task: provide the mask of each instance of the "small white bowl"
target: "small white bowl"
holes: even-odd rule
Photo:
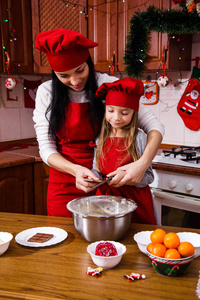
[[[195,233],[191,232],[178,232],[177,235],[179,236],[180,240],[180,242],[189,242],[194,246],[196,251],[195,250],[195,254],[194,258],[198,258],[196,257],[200,256],[200,234]]]
[[[87,252],[90,254],[93,261],[97,266],[102,268],[104,269],[108,269],[113,268],[117,265],[118,265],[121,260],[123,255],[126,251],[126,247],[122,244],[118,242],[112,241],[96,241],[98,242],[91,243],[87,248]],[[97,245],[103,242],[108,242],[113,243],[117,250],[118,255],[114,256],[111,256],[107,257],[95,255],[95,250]]]
[[[5,232],[0,232],[0,239],[3,243],[0,244],[0,255],[1,255],[6,252],[9,246],[11,239],[12,241],[13,235],[11,233]]]
[[[138,247],[140,250],[142,252],[146,255],[148,255],[147,249],[147,245],[151,243],[151,241],[150,236],[153,231],[143,231],[136,233],[133,237],[133,238],[136,242],[138,246]]]

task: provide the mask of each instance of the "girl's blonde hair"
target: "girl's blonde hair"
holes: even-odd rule
[[[138,148],[137,149],[136,139],[138,131],[138,111],[134,111],[131,122],[123,128],[124,132],[124,137],[128,138],[127,139],[127,145],[125,149],[123,150],[118,150],[121,151],[128,151],[127,155],[122,162],[126,160],[128,158],[127,157],[131,156],[134,162],[140,158],[140,154]],[[113,132],[113,129],[109,122],[107,121],[105,115],[104,117],[101,132],[99,138],[98,144],[96,152],[96,163],[98,170],[99,168],[99,160],[100,156],[103,152],[103,148],[106,140],[109,136],[111,140],[111,146],[110,148],[112,147],[112,138],[111,136]],[[104,153],[103,160],[105,160],[105,157],[106,153]],[[108,151],[111,149],[106,150]]]

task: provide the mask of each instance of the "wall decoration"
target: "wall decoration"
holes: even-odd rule
[[[18,108],[22,107],[22,97],[19,96],[22,95],[23,91],[23,88],[21,84],[16,84],[14,88],[12,89],[10,89],[6,88],[5,83],[8,79],[6,75],[1,75],[1,80],[0,85],[1,83],[2,97],[2,101],[4,105],[4,107],[9,108]],[[18,79],[14,79],[18,81],[19,83]]]
[[[165,75],[160,75],[157,81],[157,82],[160,87],[164,87],[168,86],[169,82],[170,79],[167,77],[167,74],[163,74]]]
[[[5,81],[5,87],[10,90],[11,90],[15,87],[17,82],[16,81],[14,78],[10,77],[8,77]]]
[[[144,105],[149,105],[156,104],[158,101],[158,86],[157,82],[152,80],[153,81],[143,81],[144,87],[144,94],[140,99],[141,103],[146,104]]]
[[[200,18],[196,10],[189,13],[185,5],[182,10],[165,10],[157,9],[152,5],[147,8],[147,11],[143,12],[135,12],[130,21],[130,25],[129,34],[127,38],[126,48],[124,58],[125,70],[129,77],[141,78],[146,69],[146,58],[150,44],[150,40],[149,36],[151,31],[155,31],[163,33],[174,34],[187,34],[200,33]]]
[[[178,104],[177,109],[178,113],[183,120],[185,126],[192,130],[197,131],[200,127],[200,69],[195,66],[194,65],[192,74],[188,84]]]
[[[14,88],[19,81],[14,78],[10,76],[10,71],[9,73],[10,67],[10,56],[8,52],[6,51],[5,50],[6,60],[7,58],[6,62],[6,66],[7,72],[9,77],[7,79],[6,77],[5,83],[5,87],[10,90],[14,89]]]
[[[185,7],[185,5],[188,11],[189,12],[193,12],[196,8],[196,11],[200,17],[200,0],[174,0],[172,1],[176,4],[178,4],[182,7]]]
[[[42,82],[41,80],[33,81],[24,79],[24,102],[25,108],[35,108],[35,102],[36,92],[38,87]]]

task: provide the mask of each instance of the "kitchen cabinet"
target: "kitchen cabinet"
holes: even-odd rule
[[[59,28],[65,28],[79,32],[80,32],[87,37],[87,19],[85,14],[79,11],[83,11],[86,6],[86,0],[80,0],[68,3],[64,1],[50,0],[31,0],[32,14],[32,24],[33,46],[33,50],[34,64],[33,62],[34,73],[51,74],[52,71],[49,65],[46,55],[37,49],[35,47],[36,36],[38,32],[42,32]]]
[[[90,51],[97,71],[105,72],[109,72],[111,64],[115,64],[115,71],[124,71],[123,57],[126,44],[126,38],[128,34],[132,15],[137,11],[146,11],[147,7],[152,4],[156,7],[163,9],[181,9],[170,0],[151,0],[147,2],[144,0],[125,0],[127,1],[120,0],[104,2],[100,0],[78,0],[74,2],[40,0],[14,0],[0,0],[0,6],[1,24],[0,29],[1,35],[0,46],[0,71],[6,73],[6,66],[7,58],[3,49],[4,45],[10,57],[10,73],[41,74],[51,74],[51,70],[46,55],[35,48],[35,42],[37,33],[62,27],[80,32],[91,39],[99,43],[99,46]],[[167,45],[168,35],[152,31],[151,36],[151,43],[147,58],[147,70],[154,70],[159,68],[162,57],[163,47]],[[172,69],[179,69],[178,60],[174,56],[173,46],[169,45],[173,49],[168,51],[169,59],[166,66]],[[187,58],[187,63],[190,64],[191,51],[183,53]],[[188,69],[183,63],[185,57],[182,57],[182,69]],[[17,39],[13,40],[10,36],[10,33]],[[12,32],[12,25],[15,32]]]
[[[124,71],[123,59],[126,42],[126,37],[129,31],[130,20],[135,11],[146,11],[147,7],[151,4],[158,8],[167,9],[170,7],[170,0],[150,0],[147,5],[145,0],[132,0],[108,2],[103,5],[101,0],[89,0],[88,22],[89,30],[88,29],[89,38],[99,43],[99,46],[94,49],[94,61],[96,70],[107,73],[112,62],[113,53],[115,53],[115,66],[118,63],[118,67],[120,71]],[[147,69],[158,69],[162,56],[163,47],[167,45],[167,34],[164,34],[156,32],[151,32],[151,45],[148,53],[147,62]],[[118,70],[116,66],[114,71]],[[90,11],[90,6],[93,7]]]
[[[35,162],[34,165],[34,213],[40,215],[47,215],[47,206],[46,201],[48,184],[49,172],[49,167],[45,164],[42,162]]]
[[[163,61],[162,56],[164,49],[168,49],[166,57],[166,69],[171,71],[178,70],[191,70],[191,59],[190,61],[192,50],[192,34],[176,35],[169,37],[167,33],[161,33],[153,31],[150,35],[150,48],[148,52],[146,60],[146,64],[147,70],[155,70],[162,69],[161,62]],[[170,9],[181,10],[180,5],[176,4],[171,0],[162,0],[164,1],[159,1],[160,5],[155,5],[155,2],[151,3],[156,7],[163,9]]]
[[[45,54],[39,51],[34,47],[37,33],[43,31],[50,30],[62,27],[81,32],[83,34],[89,38],[99,43],[99,46],[90,50],[91,55],[95,65],[95,69],[102,72],[109,72],[112,62],[115,66],[115,71],[119,70],[124,71],[123,57],[126,44],[126,37],[129,31],[130,19],[136,10],[145,11],[147,7],[145,0],[140,0],[112,1],[114,2],[109,1],[104,3],[100,0],[89,0],[88,3],[84,0],[79,0],[73,8],[69,3],[68,7],[54,0],[50,3],[46,0],[32,0],[32,23],[33,45],[34,69],[34,73],[51,73],[51,69]],[[152,32],[151,37],[152,42],[149,51],[147,59],[147,69],[158,69],[162,58],[163,47],[167,45],[167,34]],[[170,0],[150,0],[147,5],[153,4],[157,7],[169,9],[170,5]],[[86,14],[81,14],[80,10],[86,10]],[[57,15],[62,15],[62,18],[58,18]],[[88,12],[88,18],[85,16]]]
[[[167,64],[167,68],[171,70],[171,71],[176,70],[185,70],[183,71],[191,70],[192,46],[192,34],[184,34],[182,35],[177,35],[175,39],[171,38],[170,37],[169,44],[169,50]]]
[[[1,50],[5,47],[10,59],[10,64],[9,73],[23,73],[27,74],[38,73],[51,73],[51,69],[49,65],[45,54],[42,53],[35,48],[35,44],[36,36],[38,32],[50,30],[62,27],[81,32],[85,35],[87,35],[86,25],[87,23],[85,15],[80,13],[81,5],[85,6],[86,0],[78,0],[74,5],[70,5],[67,7],[63,1],[51,0],[53,1],[43,0],[0,0],[0,31],[1,35],[0,46],[0,72],[7,72],[7,65],[6,63],[8,60],[4,50]]]
[[[26,213],[31,214],[34,212],[33,195],[33,167],[32,163],[27,163],[29,164],[25,164],[14,166],[6,167],[0,169],[0,212],[22,213]]]
[[[40,157],[38,148],[34,141],[27,140],[23,142],[12,143],[10,149],[8,144],[0,143],[0,148],[4,146],[4,151],[0,151],[0,211],[18,213],[27,213],[43,215],[47,215],[46,201],[49,173],[49,166],[43,163]]]
[[[0,54],[0,71],[6,73],[7,71],[7,66],[9,66],[9,73],[33,73],[32,41],[31,18],[31,0],[14,0],[16,1],[8,0],[0,0],[0,21],[1,33],[0,46],[1,50]],[[8,58],[5,52],[5,51],[8,53]],[[10,60],[10,67],[9,64],[9,58]]]

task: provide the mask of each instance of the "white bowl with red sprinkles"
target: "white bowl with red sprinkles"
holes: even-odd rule
[[[95,265],[104,269],[108,269],[113,268],[117,265],[118,265],[121,260],[123,255],[126,251],[126,247],[122,244],[118,242],[112,241],[96,241],[98,242],[91,243],[87,248],[87,252],[90,254],[93,261]]]

